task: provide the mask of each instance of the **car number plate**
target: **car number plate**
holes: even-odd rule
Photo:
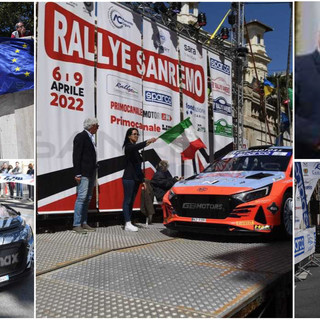
[[[8,281],[9,280],[9,276],[7,275],[0,277],[0,283],[3,282]]]
[[[206,218],[192,218],[192,222],[206,222]]]

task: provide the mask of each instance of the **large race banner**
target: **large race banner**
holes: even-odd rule
[[[181,62],[181,79],[183,106],[183,118],[185,119],[189,117],[196,131],[198,136],[204,143],[207,147],[205,152],[209,155],[209,140],[208,117],[207,90],[207,51],[203,48],[201,44],[189,41],[186,38],[179,36],[179,46]],[[191,159],[185,162],[185,177],[193,175],[195,170]],[[207,162],[199,152],[197,152],[197,159],[202,163],[198,166],[207,166]]]
[[[208,52],[209,63],[210,71],[211,85],[213,104],[214,128],[214,153],[220,151],[224,148],[230,146],[233,142],[232,107],[232,68],[231,61],[211,52]]]
[[[180,122],[179,74],[178,45],[177,33],[144,18],[143,23],[143,84],[143,119],[144,125],[152,126],[157,125],[157,131],[155,132],[144,130],[144,140],[153,137],[158,137],[166,131]],[[151,145],[153,151],[148,151],[150,155],[149,160],[145,165],[149,165],[149,176],[151,173],[151,164],[155,170],[155,165],[161,160],[167,160],[169,163],[169,170],[173,176],[181,176],[181,156],[160,139],[157,142]]]
[[[52,213],[73,211],[75,199],[76,187],[72,165],[72,157],[73,139],[75,135],[83,130],[83,122],[86,117],[94,117],[94,63],[95,39],[94,4],[90,2],[43,3],[39,3],[38,26],[37,95],[37,184],[42,187],[38,189],[38,213]]]
[[[142,20],[141,16],[119,5],[112,3],[99,2],[97,9],[98,32],[97,37],[97,116],[100,122],[97,145],[99,165],[99,210],[106,210],[121,209],[123,198],[122,174],[124,166],[123,151],[122,147],[126,132],[131,127],[138,128],[141,134],[144,129],[154,133],[160,132],[159,126],[155,123],[145,128],[143,121],[142,94],[142,55],[141,40]]]
[[[310,200],[318,181],[320,178],[320,163],[318,162],[303,162],[301,163],[305,189],[307,202],[308,204]]]

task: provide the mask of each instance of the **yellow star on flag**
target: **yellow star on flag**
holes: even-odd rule
[[[25,72],[24,74],[27,78],[30,74],[30,72]]]
[[[15,70],[16,71],[20,71],[20,67],[16,67]]]
[[[22,46],[25,48],[28,46],[25,42]]]
[[[16,62],[18,60],[15,58],[11,60],[13,61],[11,62]]]
[[[15,52],[15,53],[19,53],[20,51],[18,48]]]

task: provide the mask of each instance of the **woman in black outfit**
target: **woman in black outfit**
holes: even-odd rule
[[[134,128],[127,129],[127,131],[125,139],[123,145],[125,156],[125,168],[122,180],[123,181],[124,195],[123,206],[123,210],[125,222],[125,231],[138,231],[138,228],[131,224],[131,220],[132,210],[134,201],[138,190],[140,185],[144,180],[144,176],[141,169],[141,165],[143,161],[141,156],[138,150],[142,149],[157,140],[155,137],[140,143],[136,143],[139,137],[138,129]]]

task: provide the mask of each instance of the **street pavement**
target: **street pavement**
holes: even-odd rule
[[[0,318],[34,318],[34,272],[31,272],[30,274],[16,282],[9,285],[0,288]],[[8,205],[20,212],[22,217],[31,225],[34,231],[34,203],[26,199],[24,200],[13,200],[1,198],[0,202]]]
[[[290,241],[278,241],[264,240],[260,237],[226,237],[195,235],[183,235],[171,232],[159,223],[150,225],[138,224],[139,232],[126,232],[121,225],[97,228],[96,232],[91,232],[84,235],[70,231],[50,232],[37,234],[37,298],[36,315],[40,318],[54,318],[58,317],[69,318],[131,318],[226,317],[235,316],[247,306],[256,301],[262,301],[266,290],[274,286],[284,276],[290,280],[288,286],[292,291],[292,245]],[[277,300],[278,289],[277,285],[272,295]],[[254,310],[248,307],[247,312]]]
[[[308,275],[306,279],[301,281],[296,279],[295,286],[295,318],[320,318],[320,305],[319,301],[320,293],[320,267],[314,265],[306,269],[311,272],[311,275]],[[316,258],[320,260],[320,254],[315,254]]]

